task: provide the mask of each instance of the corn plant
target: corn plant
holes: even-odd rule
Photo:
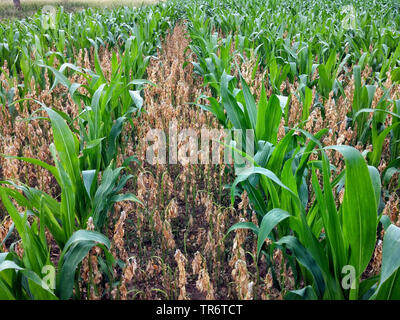
[[[257,250],[259,255],[262,250],[266,239],[270,238],[275,244],[268,250],[264,250],[267,260],[271,259],[271,250],[286,248],[290,250],[297,261],[304,280],[309,286],[300,291],[290,293],[287,298],[302,297],[325,299],[356,299],[369,298],[372,289],[375,298],[382,290],[382,296],[395,297],[383,284],[392,274],[385,276],[375,292],[371,287],[379,282],[374,279],[361,281],[361,277],[370,261],[376,244],[376,234],[379,222],[378,209],[381,191],[381,183],[379,173],[375,167],[368,167],[360,153],[355,148],[344,146],[336,146],[324,148],[341,152],[345,159],[346,169],[331,182],[331,166],[319,140],[328,130],[323,130],[315,138],[305,131],[298,130],[312,141],[300,148],[294,141],[293,129],[277,144],[277,132],[283,112],[278,97],[272,96],[268,102],[263,87],[258,108],[245,82],[241,78],[242,91],[237,91],[236,95],[229,90],[228,84],[232,77],[224,75],[221,82],[222,102],[229,120],[228,127],[232,126],[237,129],[255,129],[257,152],[252,160],[254,167],[240,172],[232,187],[232,202],[234,198],[236,185],[240,184],[247,193],[254,209],[258,213],[259,227],[249,222],[236,224],[229,231],[244,227],[252,230],[258,235]],[[342,269],[351,265],[355,271],[351,286],[346,288],[342,284]],[[307,171],[311,173],[311,180],[316,200],[310,204],[310,197],[303,192]],[[337,209],[332,190],[340,185],[345,190],[343,204]],[[319,146],[321,153],[320,161],[309,161],[309,156],[315,146]],[[323,181],[323,189],[320,187],[316,172],[319,168]],[[395,263],[393,273],[400,267]],[[239,154],[244,152],[236,150]]]
[[[103,232],[107,218],[113,204],[120,201],[138,201],[132,194],[119,194],[132,175],[121,176],[122,168],[113,169],[113,162],[105,169],[99,184],[97,179],[99,171],[95,169],[87,170],[81,170],[79,155],[79,141],[69,128],[66,122],[58,113],[51,109],[43,106],[42,110],[48,113],[53,128],[54,142],[50,147],[52,153],[55,166],[50,165],[36,159],[16,157],[14,158],[38,165],[50,171],[57,181],[61,189],[61,203],[42,191],[25,185],[19,185],[10,181],[5,181],[1,183],[15,188],[1,187],[2,201],[16,226],[17,231],[21,237],[24,250],[23,260],[9,268],[15,271],[25,270],[29,276],[32,270],[33,288],[24,288],[24,294],[31,294],[31,298],[42,299],[55,296],[53,292],[36,288],[43,268],[48,265],[52,265],[49,259],[49,251],[44,228],[48,229],[59,247],[63,250],[59,264],[58,288],[55,292],[57,297],[67,299],[71,297],[73,288],[75,273],[78,265],[94,245],[100,243],[106,254],[108,264],[113,264],[113,258],[107,251],[110,245],[108,240],[102,234],[79,229],[86,229],[89,217],[92,217],[96,229]],[[9,199],[10,196],[21,206],[28,209],[22,217]],[[31,227],[27,220],[28,212],[36,217],[35,223]],[[21,298],[9,291],[8,297]],[[20,280],[25,271],[21,271],[18,277]],[[4,261],[9,261],[9,256],[4,256]],[[15,189],[23,191],[23,195],[19,194]],[[11,263],[5,262],[6,267]]]
[[[112,160],[102,175],[102,180],[98,182],[99,169],[95,167],[87,169],[84,162],[80,156],[79,141],[70,129],[64,119],[58,113],[51,109],[43,106],[43,110],[48,114],[53,128],[54,142],[50,147],[55,165],[55,167],[35,159],[19,157],[14,158],[38,165],[49,171],[56,179],[61,188],[61,203],[59,204],[49,196],[38,190],[23,186],[19,188],[29,195],[31,204],[40,210],[40,199],[44,199],[46,214],[54,227],[54,233],[59,235],[56,239],[60,245],[65,244],[75,230],[76,221],[81,228],[85,228],[89,217],[93,217],[100,232],[104,226],[97,221],[104,221],[111,203],[125,199],[138,200],[132,195],[122,196],[118,194],[132,176],[120,176],[121,168],[114,169]],[[61,223],[55,223],[59,218]],[[84,148],[83,155],[87,153]]]
[[[31,225],[28,220],[28,216],[32,215],[32,211],[19,212],[10,200],[9,193],[17,198],[19,203],[24,202],[29,208],[29,199],[1,186],[0,192],[2,201],[13,221],[20,237],[24,255],[20,258],[15,252],[0,253],[0,285],[2,289],[0,295],[1,299],[14,300],[34,299],[41,300],[68,299],[72,296],[77,267],[93,247],[98,246],[102,248],[107,257],[107,263],[112,264],[114,260],[109,252],[111,242],[103,235],[94,231],[80,230],[75,231],[65,244],[61,246],[62,252],[58,263],[56,279],[50,270],[56,270],[50,258],[49,244],[45,235],[45,229],[54,230],[54,225],[57,221],[51,221],[50,212],[43,197],[41,201],[40,221],[35,219]],[[49,278],[44,277],[50,272]],[[58,237],[57,232],[53,236]]]
[[[52,164],[25,157],[3,155],[47,169],[57,182],[59,194],[55,197],[29,185],[10,180],[0,181],[1,204],[14,223],[3,242],[14,240],[8,252],[0,254],[0,299],[60,299],[79,298],[81,263],[95,245],[101,248],[100,268],[114,288],[113,267],[123,268],[120,260],[110,253],[110,241],[102,233],[108,233],[114,204],[121,201],[139,202],[135,195],[123,191],[134,175],[127,174],[130,157],[119,167],[115,164],[125,152],[122,133],[126,124],[131,123],[133,138],[142,114],[147,112],[143,86],[152,84],[146,80],[150,59],[157,59],[164,36],[178,24],[185,24],[189,41],[187,49],[194,73],[190,88],[197,90],[198,78],[211,92],[210,96],[200,95],[209,102],[197,105],[215,116],[221,127],[231,130],[253,131],[255,140],[235,137],[225,144],[235,159],[244,159],[249,168],[239,161],[225,169],[236,173],[230,186],[232,207],[236,206],[236,197],[246,195],[258,222],[239,222],[228,230],[251,229],[256,236],[256,254],[252,256],[259,276],[258,259],[264,255],[267,271],[271,272],[274,287],[288,299],[399,299],[400,231],[383,212],[395,211],[385,199],[398,196],[400,164],[400,103],[396,95],[400,74],[400,8],[390,1],[351,1],[352,20],[347,24],[349,1],[297,0],[192,0],[188,2],[171,0],[139,8],[91,9],[69,14],[59,7],[50,28],[42,11],[27,19],[0,22],[0,114],[14,122],[19,115],[17,110],[30,113],[29,98],[42,92],[64,100],[66,96],[57,96],[60,84],[74,102],[78,116],[74,120],[64,112],[44,106],[30,117],[39,121],[50,121],[54,139],[50,147]],[[282,254],[284,262],[293,272],[295,290],[287,291],[281,284],[274,257],[278,249]],[[382,266],[375,276],[366,277],[374,251],[382,243]],[[161,197],[154,197],[162,212],[166,211],[166,186],[161,186]],[[183,191],[188,214],[190,196],[197,200],[198,191],[195,187],[189,196],[186,180]],[[110,54],[109,73],[103,70],[102,51]],[[55,268],[54,286],[46,284],[49,268]],[[55,245],[61,251],[60,259],[56,263],[50,254]],[[219,202],[223,202],[222,181],[225,177],[220,176]],[[204,187],[210,193],[210,167]],[[176,296],[171,290],[154,289],[168,296]],[[86,84],[70,81],[75,76],[85,79]],[[79,54],[83,52],[86,56],[83,69]],[[294,97],[299,103],[298,110],[292,109]],[[248,147],[255,151],[252,155],[242,152]],[[93,221],[94,231],[88,231],[89,222]],[[163,251],[163,269],[168,259]],[[170,178],[168,169],[161,179]],[[16,229],[17,239],[13,238],[12,227]],[[18,108],[15,103],[29,101]],[[151,217],[155,221],[156,206]],[[319,113],[322,119],[312,119]],[[357,149],[350,146],[356,141]],[[177,178],[172,189],[180,182]]]
[[[259,228],[250,222],[235,224],[229,231],[241,228],[252,229],[258,235],[257,246],[258,255],[262,252],[265,239],[270,238],[274,243],[273,248],[288,248],[300,265],[305,281],[311,286],[295,292],[297,296],[323,299],[357,299],[382,297],[395,298],[397,293],[387,285],[395,280],[399,264],[388,259],[384,261],[389,265],[382,267],[382,270],[390,269],[389,274],[382,275],[380,281],[376,278],[361,281],[361,277],[371,258],[376,244],[376,233],[379,221],[377,206],[379,202],[381,186],[378,171],[373,167],[368,167],[359,152],[353,148],[344,146],[328,147],[344,154],[346,165],[344,188],[345,190],[343,204],[337,209],[334,200],[333,188],[342,180],[343,174],[339,175],[331,184],[330,179],[330,166],[324,151],[322,151],[322,167],[320,161],[312,165],[312,183],[317,200],[311,205],[308,214],[297,189],[295,176],[289,171],[283,170],[282,181],[270,170],[258,166],[254,169],[242,173],[236,180],[233,186],[248,179],[255,174],[263,175],[260,181],[271,181],[264,190],[271,202],[275,193],[282,189],[281,199],[287,201],[279,203],[282,209],[273,205],[273,209],[266,212],[259,223]],[[397,227],[385,225],[390,234],[385,240],[384,248],[393,246],[399,241]],[[355,273],[350,287],[343,287],[342,276],[345,266],[353,266]],[[290,230],[278,227],[278,235],[272,231],[277,225],[285,220],[289,222]],[[316,173],[316,168],[322,168],[323,188],[322,190],[319,184]],[[293,297],[292,293],[287,297]],[[289,165],[293,159],[288,161]]]

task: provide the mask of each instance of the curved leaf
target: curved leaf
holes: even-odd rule
[[[259,230],[259,232],[257,240],[257,257],[259,257],[260,252],[265,241],[272,230],[275,227],[282,221],[290,217],[289,213],[281,209],[277,208],[271,210],[263,217]]]
[[[300,243],[298,239],[292,236],[286,236],[275,243],[278,245],[286,245],[287,248],[291,250],[296,258],[299,262],[301,264],[312,274],[316,288],[318,298],[322,300],[325,290],[325,282],[321,270],[316,262],[308,250]]]
[[[336,150],[344,155],[346,167],[345,192],[342,206],[343,222],[343,232],[348,244],[350,245],[350,257],[349,264],[355,266],[357,273],[357,277],[360,277],[363,272],[366,268],[371,258],[375,247],[377,223],[377,207],[375,191],[372,184],[371,176],[366,163],[360,152],[355,148],[348,146],[333,146],[325,148]]]

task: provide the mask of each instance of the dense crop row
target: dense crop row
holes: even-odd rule
[[[290,5],[288,10],[274,10],[274,2],[260,14],[258,4],[219,9],[207,14],[193,11],[190,16],[191,50],[197,54],[199,62],[195,64],[195,69],[213,89],[213,103],[207,108],[217,116],[222,125],[239,129],[253,129],[256,137],[254,162],[255,168],[240,173],[233,185],[241,184],[257,214],[259,227],[252,223],[239,223],[230,229],[245,228],[252,229],[258,236],[257,255],[263,252],[272,265],[271,259],[274,248],[289,249],[299,264],[305,286],[289,295],[334,299],[353,298],[398,298],[400,293],[396,273],[397,264],[392,266],[397,228],[386,223],[381,278],[361,279],[375,250],[377,230],[382,222],[379,207],[382,192],[381,177],[388,181],[398,165],[398,135],[399,113],[398,86],[392,82],[398,81],[398,64],[400,52],[398,27],[398,17],[389,17],[396,9],[364,3],[357,9],[357,17],[351,30],[343,27],[342,13],[329,3],[299,1]],[[233,56],[231,50],[232,42],[240,56],[245,54],[255,61],[254,68],[249,80],[253,80],[257,68],[266,71],[269,90],[267,95],[263,83],[258,104],[241,73],[235,77],[230,76]],[[372,143],[372,150],[365,152],[367,163],[361,153],[351,146],[344,146],[340,130],[355,130],[352,139],[362,150]],[[321,120],[330,120],[328,127],[306,132],[311,110],[319,110]],[[342,288],[343,269],[348,265],[355,266],[355,278],[351,288]],[[383,172],[376,170],[382,161],[383,142],[390,133],[390,154]],[[343,155],[345,163],[332,168],[327,155],[333,150]],[[332,119],[331,113],[347,107],[341,119]],[[278,131],[283,117],[285,134],[278,142]],[[334,200],[344,188],[339,205]],[[268,237],[272,242],[267,248],[263,245]],[[325,146],[319,141],[326,133],[330,137],[323,140]],[[257,180],[251,177],[256,173],[261,176]],[[350,107],[342,105],[352,99]],[[220,35],[213,33],[215,29],[222,31]],[[311,151],[317,146],[317,153]]]
[[[30,114],[31,119],[40,119],[45,115],[50,121],[53,140],[49,147],[52,165],[37,159],[16,155],[12,158],[40,166],[52,174],[59,188],[53,197],[39,189],[5,180],[0,192],[4,206],[10,216],[21,238],[24,252],[21,258],[11,252],[1,254],[2,270],[9,270],[2,275],[1,286],[1,298],[31,299],[68,298],[73,294],[74,280],[77,267],[92,248],[97,245],[104,251],[103,270],[108,276],[108,281],[113,282],[112,269],[116,262],[110,251],[110,241],[103,235],[108,219],[108,214],[114,203],[122,201],[139,201],[132,194],[120,192],[132,177],[121,172],[133,159],[129,158],[117,168],[116,161],[122,128],[125,122],[132,121],[132,114],[140,113],[143,103],[140,93],[145,81],[141,79],[144,75],[149,58],[174,18],[168,6],[140,9],[122,9],[105,13],[87,11],[77,14],[67,14],[60,10],[55,19],[53,28],[44,29],[43,16],[39,16],[28,21],[19,21],[2,26],[1,62],[8,70],[3,71],[2,97],[3,111],[8,110],[13,124],[21,114]],[[74,102],[75,115],[49,108],[41,102],[29,97],[32,89],[47,90],[48,96],[57,85],[66,87],[70,102]],[[46,229],[61,251],[58,261],[56,283],[50,288],[42,286],[42,269],[54,265],[49,256],[49,246],[53,245],[45,235]],[[98,51],[99,46],[116,47],[111,58],[111,75],[105,75],[100,65]],[[92,47],[94,71],[76,65],[77,52]],[[21,217],[10,198],[26,211]],[[72,74],[79,76],[80,83],[73,82],[69,79]],[[35,216],[39,220],[30,225],[28,216]],[[75,294],[79,297],[79,285],[75,285]],[[65,100],[60,94],[59,99]],[[22,82],[20,86],[13,85]]]
[[[170,298],[189,299],[194,293],[187,294],[186,266],[188,255],[194,254],[192,266],[196,290],[206,298],[215,299],[215,288],[222,288],[220,297],[310,299],[400,299],[400,231],[399,227],[400,113],[400,7],[389,1],[363,1],[349,5],[343,1],[228,0],[224,1],[172,1],[136,9],[90,10],[69,14],[59,10],[50,29],[43,14],[30,19],[0,24],[0,96],[1,146],[0,192],[4,217],[0,240],[3,247],[0,257],[0,299],[128,298],[128,293],[149,298],[153,291]],[[181,163],[153,165],[146,163],[147,133],[154,128],[168,130],[172,122],[178,130],[190,128],[198,133],[204,128],[223,128],[254,132],[253,141],[242,136],[224,144],[235,160],[244,159],[250,167],[244,170],[238,161],[210,165]],[[158,271],[162,281],[149,290],[141,288],[141,284]],[[55,282],[44,282],[51,278],[51,270],[55,270]],[[147,275],[140,275],[141,264],[145,265]],[[177,248],[174,258],[169,252]]]

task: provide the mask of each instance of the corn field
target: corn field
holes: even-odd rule
[[[121,300],[204,300],[383,300],[400,299],[400,3],[395,1],[295,0],[169,0],[137,7],[90,8],[70,13],[59,7],[50,13],[43,10],[24,20],[0,20],[0,300]],[[204,132],[213,133],[213,145],[198,150]],[[163,132],[164,146],[159,139],[149,139],[149,132]],[[239,135],[226,139],[233,132],[251,132],[251,136]],[[217,162],[204,161],[212,150]],[[159,161],[149,162],[149,149]],[[175,142],[176,155],[167,152]],[[230,161],[220,160],[228,153]],[[161,161],[166,153],[169,161]]]

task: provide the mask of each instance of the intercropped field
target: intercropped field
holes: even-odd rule
[[[377,300],[400,299],[400,7],[397,1],[255,0],[170,0],[159,2],[103,4],[105,8],[93,8],[89,1],[71,11],[67,5],[49,2],[55,10],[44,10],[23,19],[0,20],[0,299],[300,299]],[[166,161],[161,161],[164,148],[168,150],[176,138],[177,158],[166,152]],[[211,135],[209,147],[201,149],[204,131]],[[155,132],[164,132],[164,144],[148,135]],[[204,161],[213,151],[219,157],[217,162]],[[149,149],[159,161],[149,162]]]
[[[62,7],[65,12],[74,12],[89,8],[115,8],[123,6],[132,7],[139,7],[143,5],[153,4],[160,1],[154,0],[81,0],[21,0],[21,10],[16,9],[13,0],[2,0],[0,3],[0,20],[15,19],[22,19],[33,15],[37,12],[41,10],[46,6],[52,6],[56,8]]]

